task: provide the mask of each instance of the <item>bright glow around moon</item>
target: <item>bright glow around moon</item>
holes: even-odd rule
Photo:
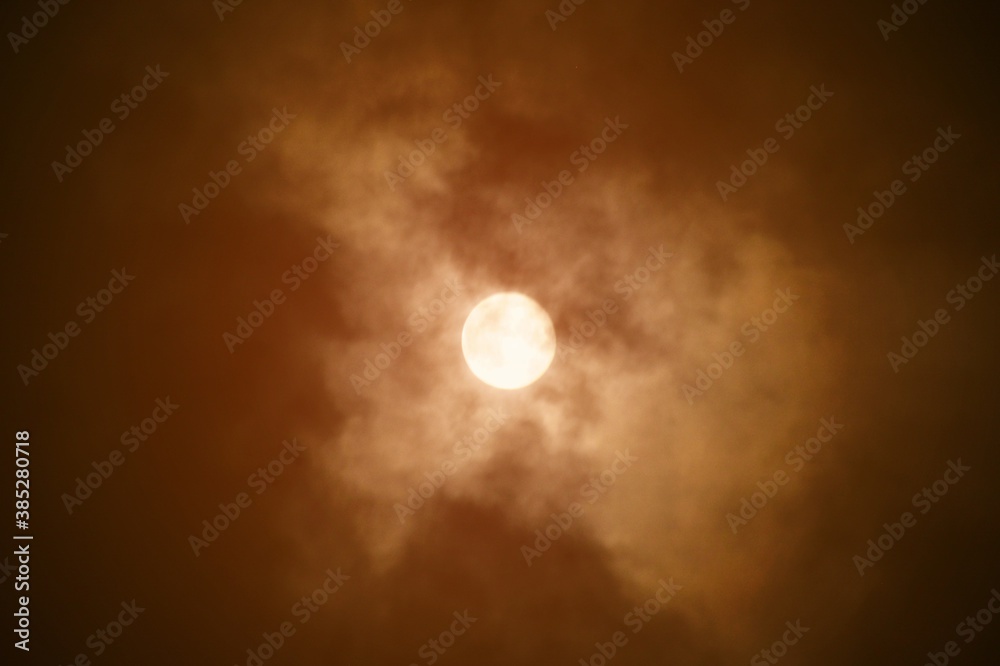
[[[501,389],[517,389],[531,384],[544,374],[554,358],[556,347],[555,333],[551,319],[543,308],[534,300],[520,293],[508,292],[493,295],[483,300],[472,310],[465,323],[462,334],[462,347],[465,358],[472,372],[485,383]]]

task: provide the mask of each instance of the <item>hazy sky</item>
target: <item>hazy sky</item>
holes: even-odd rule
[[[35,3],[17,2],[4,10],[6,111],[8,211],[0,240],[7,318],[5,424],[32,433],[31,655],[12,649],[20,663],[169,664],[580,664],[924,664],[938,652],[963,665],[995,663],[1000,630],[974,619],[998,588],[996,506],[997,303],[995,10],[975,3],[914,3],[886,4],[551,2],[199,2],[66,4],[34,30]],[[494,390],[470,373],[461,352],[461,326],[474,304],[497,291],[523,291],[552,315],[560,350],[549,372],[525,390]],[[9,556],[0,575],[15,598]]]

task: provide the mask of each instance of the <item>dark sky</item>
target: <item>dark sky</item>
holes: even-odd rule
[[[30,529],[30,566],[30,654],[8,646],[17,664],[233,664],[358,665],[510,665],[922,664],[951,647],[950,664],[996,664],[1000,633],[988,603],[1000,611],[1000,540],[996,524],[998,319],[996,9],[981,2],[912,1],[905,24],[890,3],[568,1],[536,2],[246,2],[54,3],[41,28],[25,27],[40,5],[19,0],[2,11],[6,212],[0,231],[5,321],[3,435],[13,453],[16,431],[30,431]],[[476,379],[461,356],[461,325],[477,301],[502,290],[527,293],[551,314],[561,351],[545,376],[523,390],[496,390]],[[9,641],[17,609],[12,538],[0,558]],[[3,476],[14,490],[14,455],[4,454]]]

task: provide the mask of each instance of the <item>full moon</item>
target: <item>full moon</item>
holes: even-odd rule
[[[517,389],[531,384],[544,374],[554,358],[556,347],[554,328],[549,315],[536,301],[520,293],[506,292],[488,297],[475,306],[465,322],[462,333],[462,347],[464,356],[471,371],[486,384],[502,389]]]

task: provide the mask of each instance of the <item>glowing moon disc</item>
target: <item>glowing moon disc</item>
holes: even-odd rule
[[[543,308],[534,300],[520,293],[507,292],[493,295],[477,304],[466,320],[462,334],[462,348],[467,363],[474,374],[488,385],[503,389],[517,389],[531,384],[544,374],[554,358],[556,347],[555,333],[551,319]]]

